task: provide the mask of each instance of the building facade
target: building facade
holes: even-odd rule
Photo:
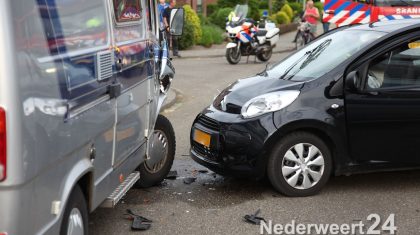
[[[216,4],[217,2],[217,0],[177,0],[177,4],[180,5],[189,5],[198,13],[200,13],[204,15],[207,15],[207,5],[212,4]]]

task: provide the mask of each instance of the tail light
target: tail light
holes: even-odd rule
[[[7,176],[7,148],[6,125],[6,113],[4,109],[0,107],[0,182],[5,180]]]

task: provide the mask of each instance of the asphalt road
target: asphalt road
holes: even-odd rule
[[[259,234],[259,226],[248,224],[243,221],[243,215],[254,213],[257,209],[261,209],[261,216],[276,223],[286,224],[291,222],[307,224],[335,223],[339,224],[363,222],[369,226],[373,223],[366,220],[369,214],[375,213],[380,215],[383,222],[391,213],[395,214],[395,224],[398,229],[396,234],[420,234],[420,171],[399,172],[333,177],[319,195],[306,198],[288,198],[278,194],[273,190],[267,180],[257,182],[250,180],[242,180],[222,177],[211,173],[200,173],[196,171],[204,168],[194,163],[189,156],[189,134],[191,125],[196,115],[211,102],[218,92],[235,80],[256,74],[264,69],[265,64],[252,62],[246,65],[245,60],[240,64],[235,66],[227,64],[224,58],[213,58],[209,59],[180,59],[174,61],[177,71],[177,76],[172,86],[182,92],[179,102],[164,113],[172,122],[177,136],[177,150],[174,168],[180,176],[175,180],[165,180],[161,186],[145,189],[131,189],[121,202],[115,209],[97,209],[90,217],[90,231],[94,234],[238,234]],[[144,232],[131,232],[130,227],[131,223],[122,216],[127,208],[154,221],[151,229]],[[197,181],[189,185],[183,184],[183,177],[198,176]],[[279,61],[286,54],[275,54],[271,62]]]

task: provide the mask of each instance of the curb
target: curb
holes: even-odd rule
[[[181,101],[183,96],[181,91],[177,89],[173,88],[170,88],[169,92],[173,92],[175,93],[175,97],[171,99],[172,100],[167,99],[161,109],[161,112],[164,112],[165,110],[170,108],[178,102],[180,102]]]
[[[214,58],[225,57],[225,56],[223,53],[222,55],[218,54],[219,55],[209,55],[205,56],[201,55],[193,56],[183,56],[180,58],[177,59],[186,59],[203,58]],[[288,48],[290,49],[286,49],[278,51],[273,51],[273,54],[278,54],[291,52],[297,49],[293,48]]]

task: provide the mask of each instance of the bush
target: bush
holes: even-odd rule
[[[259,0],[248,0],[248,4],[249,8],[248,16],[246,17],[254,19],[255,21],[259,21],[261,18],[261,16],[259,6]]]
[[[214,13],[215,12],[217,12],[219,8],[219,6],[215,4],[208,4],[207,7],[207,14],[208,16]]]
[[[300,15],[303,11],[303,5],[301,3],[295,2],[290,2],[292,3],[288,3],[291,8],[293,9],[295,17],[297,15]]]
[[[287,24],[291,22],[291,20],[289,16],[283,11],[279,11],[279,12],[272,16],[271,19],[273,21],[278,24]]]
[[[198,14],[198,16],[200,20],[201,25],[207,25],[211,24],[210,20],[206,17],[201,14]]]
[[[202,31],[203,33],[201,41],[200,40],[199,44],[204,46],[206,47],[210,47],[213,44],[221,44],[223,41],[223,35],[222,37],[223,32],[218,26],[214,25],[203,25],[202,27]]]
[[[181,49],[185,49],[190,47],[196,44],[201,41],[202,33],[201,25],[200,20],[196,13],[192,9],[189,5],[184,5],[183,7],[185,12],[185,16],[184,31],[179,41],[179,48]]]
[[[210,18],[211,23],[212,23],[222,28],[223,30],[226,26],[226,19],[233,10],[232,8],[228,7],[224,8],[219,9],[217,12],[216,12],[211,15]]]
[[[273,7],[272,11],[275,12],[276,12],[280,11],[283,6],[286,2],[285,0],[273,0]]]
[[[292,8],[287,4],[285,4],[281,9],[282,12],[284,12],[288,15],[290,19],[293,19],[294,17],[294,13]]]
[[[261,0],[259,4],[259,8],[262,9],[268,9],[269,7],[268,0]]]

